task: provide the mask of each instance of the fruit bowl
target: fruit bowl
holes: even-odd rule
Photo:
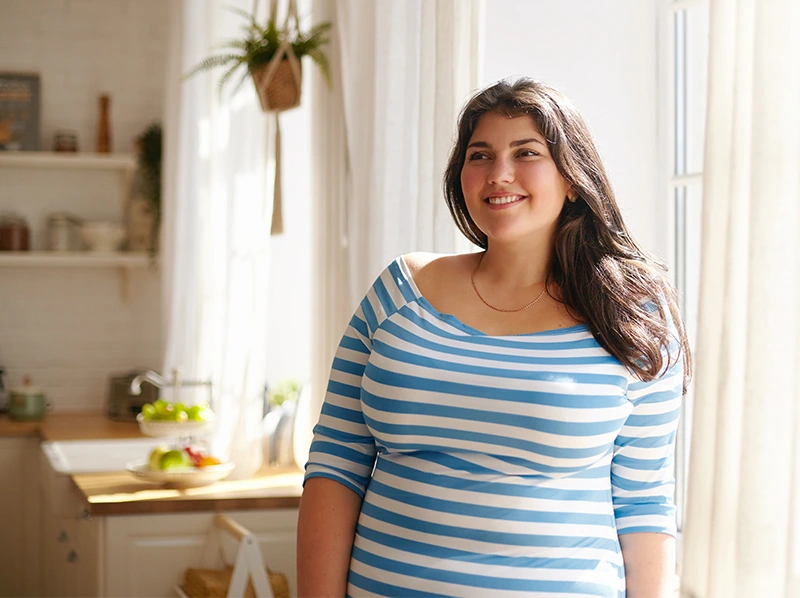
[[[213,417],[204,421],[192,421],[180,422],[164,420],[145,420],[143,415],[140,413],[137,418],[141,432],[147,436],[158,437],[168,437],[183,438],[202,435],[210,432],[214,425],[214,421]]]
[[[148,481],[165,484],[175,488],[188,488],[209,485],[226,477],[231,473],[235,466],[230,462],[198,468],[191,467],[167,470],[151,470],[147,459],[128,463],[126,469],[135,476]]]

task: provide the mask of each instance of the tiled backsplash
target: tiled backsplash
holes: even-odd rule
[[[161,354],[160,273],[142,269],[131,269],[127,275],[115,269],[69,268],[3,268],[0,272],[0,360],[8,371],[8,381],[13,386],[20,384],[24,375],[29,375],[36,386],[43,387],[56,410],[102,409],[107,389],[108,377],[111,373],[124,372],[136,366],[160,369]],[[129,294],[127,302],[123,296],[125,284]]]
[[[55,129],[76,130],[81,151],[94,151],[97,116],[97,95],[107,92],[111,97],[112,148],[116,152],[134,152],[134,139],[152,122],[162,120],[169,4],[161,0],[3,0],[0,22],[0,71],[31,72],[40,74],[42,93],[41,118],[42,150],[50,150]],[[104,405],[109,375],[136,367],[160,368],[162,357],[161,294],[160,273],[143,268],[128,269],[88,267],[0,267],[0,363],[7,368],[9,384],[17,385],[27,373],[35,385],[43,387],[57,411],[99,409]],[[52,170],[0,168],[0,212],[13,211],[25,216],[31,226],[33,246],[41,250],[45,246],[44,225],[47,213],[66,210],[88,219],[121,219],[125,188],[122,173],[110,171]]]
[[[43,149],[51,150],[55,129],[71,129],[77,131],[80,151],[94,151],[98,112],[98,94],[107,93],[111,96],[111,120],[112,150],[116,152],[132,152],[135,139],[152,120],[160,120],[162,116],[170,2],[159,0],[3,0],[0,21],[0,71],[37,72],[41,79],[41,125]]]

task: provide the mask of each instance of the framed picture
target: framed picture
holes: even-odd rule
[[[40,149],[40,78],[38,74],[0,72],[0,150],[13,151],[35,151]]]

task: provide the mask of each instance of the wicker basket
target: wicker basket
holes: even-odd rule
[[[233,567],[228,567],[222,570],[189,568],[185,571],[182,589],[185,594],[191,598],[226,598],[233,571]],[[275,598],[290,598],[288,579],[285,574],[268,571],[268,579]],[[256,594],[251,581],[249,579],[244,596],[246,598],[255,598]]]
[[[285,58],[280,61],[271,78],[267,79],[268,63],[251,74],[253,78],[263,111],[268,112],[279,112],[299,106],[301,97],[302,68],[300,61],[297,61],[300,77],[296,80],[289,59]]]

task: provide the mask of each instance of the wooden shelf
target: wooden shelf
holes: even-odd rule
[[[33,251],[27,252],[0,252],[0,267],[103,267],[144,268],[149,267],[151,262],[149,255],[145,253],[127,253],[121,252],[107,253],[83,251],[67,252]]]
[[[0,152],[0,167],[62,169],[83,169],[133,171],[137,165],[135,156],[131,154],[107,154],[85,153],[55,152]]]

